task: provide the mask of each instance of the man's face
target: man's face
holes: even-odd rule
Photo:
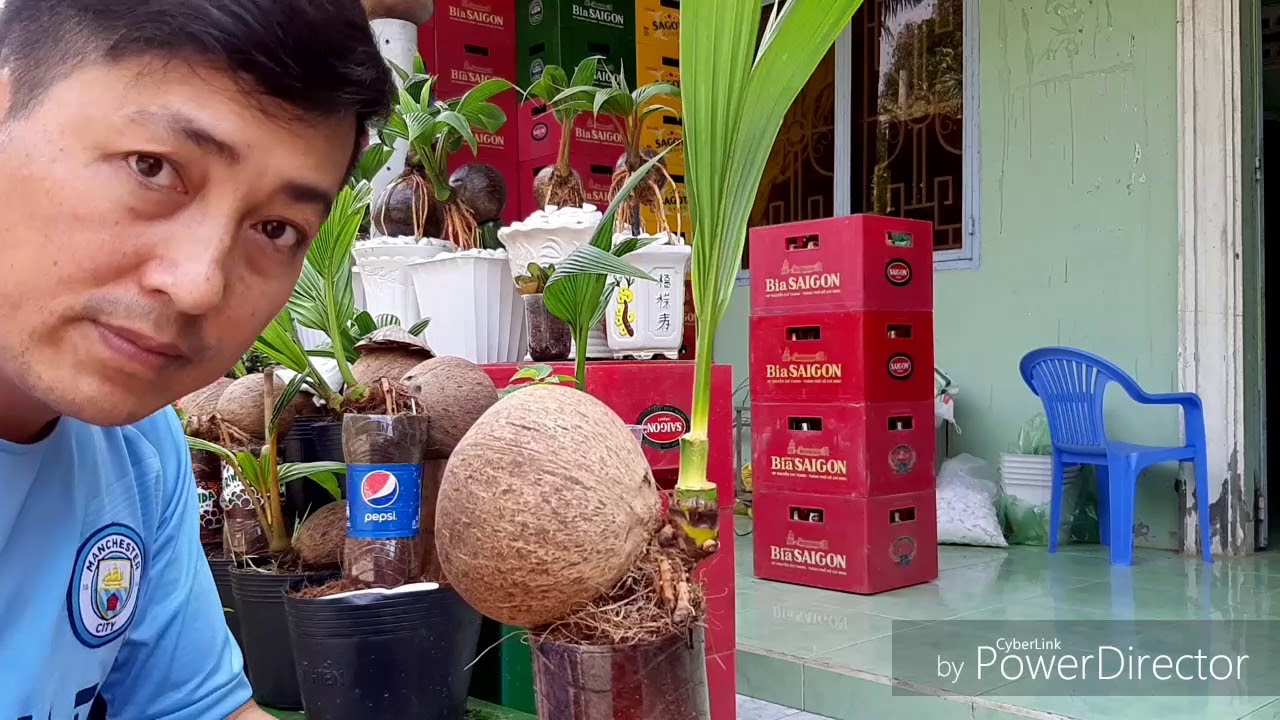
[[[246,94],[228,75],[212,67],[141,61],[86,66],[52,87],[31,112],[17,120],[3,121],[9,104],[9,81],[0,75],[0,244],[0,376],[50,410],[99,425],[118,425],[135,421],[224,374],[286,302],[296,282],[305,254],[342,182],[355,135],[353,118],[303,118],[281,104]]]

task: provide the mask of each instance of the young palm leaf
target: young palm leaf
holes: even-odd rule
[[[613,242],[613,219],[618,209],[630,196],[645,173],[661,160],[666,151],[643,166],[641,173],[630,178],[606,210],[589,243],[574,250],[558,265],[548,281],[544,293],[544,303],[550,312],[567,323],[576,344],[575,378],[578,390],[585,390],[587,341],[590,330],[600,322],[607,308],[606,286],[611,276],[648,280],[655,279],[621,258],[648,243],[632,239],[615,246]]]
[[[583,112],[591,112],[594,108],[594,101],[600,89],[593,85],[600,57],[593,56],[582,61],[576,68],[572,79],[568,78],[563,69],[557,66],[547,66],[538,80],[524,92],[525,99],[532,97],[542,102],[561,125],[561,135],[556,164],[539,172],[534,181],[534,198],[538,206],[579,207],[585,203],[585,193],[580,176],[570,167],[570,155],[576,119]]]
[[[624,154],[616,161],[611,188],[611,200],[626,182],[655,152],[641,149],[641,140],[645,123],[651,118],[663,114],[675,117],[679,114],[672,108],[654,101],[661,98],[679,98],[681,89],[669,83],[653,83],[642,86],[633,91],[628,88],[624,74],[610,75],[610,87],[600,90],[595,97],[594,114],[614,117],[621,127],[625,147]],[[641,234],[641,208],[649,208],[658,219],[657,232],[666,232],[670,229],[665,220],[666,211],[662,193],[671,181],[663,163],[643,177],[643,181],[620,211],[615,230],[621,232],[624,226],[636,234]]]
[[[689,433],[681,440],[681,467],[673,509],[691,545],[707,552],[718,545],[716,488],[707,478],[711,367],[716,330],[728,309],[747,234],[748,220],[769,155],[789,108],[838,36],[849,23],[862,0],[779,0],[757,49],[761,8],[759,0],[702,0],[683,4],[681,42],[682,91],[688,190],[693,231],[692,286],[698,320],[695,382]]]

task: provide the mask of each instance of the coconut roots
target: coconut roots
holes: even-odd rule
[[[411,231],[414,238],[438,237],[453,243],[462,251],[479,247],[478,225],[472,212],[456,200],[440,201],[435,194],[430,181],[412,167],[408,168],[388,185],[379,200],[374,219],[375,229],[387,235],[404,235]]]
[[[555,165],[540,170],[534,181],[534,198],[538,208],[544,208],[549,205],[559,207],[582,207],[586,201],[585,191],[581,177],[576,171],[571,169],[565,174]]]
[[[629,572],[611,591],[573,612],[569,617],[543,628],[532,629],[530,633],[536,640],[587,646],[610,646],[652,642],[686,631],[703,622],[707,603],[703,587],[691,577],[699,558],[692,557],[676,539],[679,533],[675,526],[667,524],[653,539]]]
[[[614,217],[614,234],[643,234],[642,208],[649,208],[657,219],[656,233],[671,233],[671,228],[666,216],[666,204],[663,194],[663,189],[668,186],[674,186],[674,181],[661,163],[654,166],[623,202]],[[635,172],[623,159],[615,167],[610,190],[611,203]],[[678,193],[676,199],[676,210],[679,217],[680,203]],[[677,228],[677,232],[682,232],[685,228]]]

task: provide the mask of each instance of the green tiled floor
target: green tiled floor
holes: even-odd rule
[[[935,625],[941,621],[1280,620],[1280,553],[1217,561],[1211,566],[1167,552],[1137,549],[1134,567],[1111,567],[1105,547],[1065,546],[1053,557],[1044,548],[1012,547],[1007,550],[943,547],[940,553],[941,574],[937,582],[874,596],[857,596],[758,580],[753,577],[751,535],[737,538],[738,691],[745,695],[835,719],[881,717],[1001,720],[1020,717],[1089,720],[1119,718],[1280,720],[1280,696],[1136,697],[1035,696],[1037,681],[965,680],[951,687],[939,680],[911,685],[914,695],[893,692],[892,633],[919,637],[922,655],[934,644],[944,653],[953,631],[963,633],[963,624]],[[1251,660],[1280,671],[1280,626],[1248,637]],[[1098,625],[1098,639],[1112,642],[1107,625]],[[1094,640],[1087,632],[1078,641],[1086,645]]]

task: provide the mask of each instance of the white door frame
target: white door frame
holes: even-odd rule
[[[1242,258],[1245,248],[1242,202],[1246,179],[1242,155],[1241,21],[1239,3],[1234,0],[1178,0],[1179,232],[1179,372],[1182,389],[1200,394],[1206,418],[1213,552],[1232,555],[1253,552],[1253,497],[1245,493],[1244,295],[1242,285]],[[1199,543],[1195,498],[1191,491],[1184,493],[1183,522],[1184,553],[1196,553]],[[1189,472],[1183,487],[1195,488]]]

